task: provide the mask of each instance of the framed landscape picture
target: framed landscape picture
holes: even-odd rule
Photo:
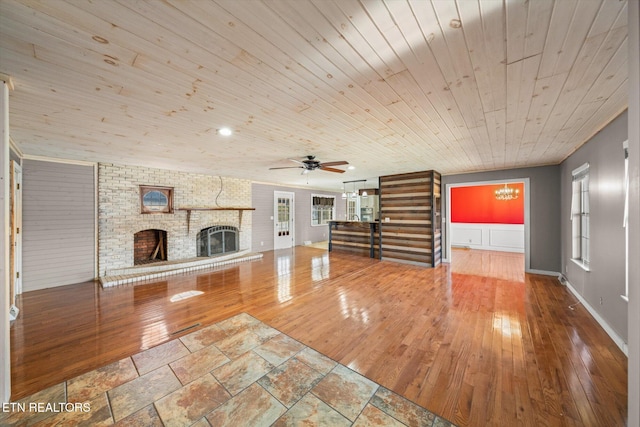
[[[149,186],[140,185],[140,198],[141,212],[142,214],[165,213],[173,213],[173,187]]]

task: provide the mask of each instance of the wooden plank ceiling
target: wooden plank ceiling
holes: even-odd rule
[[[12,76],[15,88],[10,94],[10,125],[12,140],[25,155],[149,166],[337,190],[347,180],[432,169],[448,174],[559,163],[627,107],[627,1],[611,0],[336,0],[98,1],[72,0],[68,1],[0,0],[0,73]],[[346,160],[356,168],[341,174],[317,170],[303,176],[296,168],[270,171],[269,167],[296,166],[289,158],[299,159],[314,154],[321,161]],[[226,138],[216,133],[222,126],[230,126],[235,134]]]

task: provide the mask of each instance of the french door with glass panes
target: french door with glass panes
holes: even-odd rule
[[[295,240],[294,231],[294,192],[284,192],[274,191],[274,249],[281,249],[293,247]]]

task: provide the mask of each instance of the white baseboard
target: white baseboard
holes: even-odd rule
[[[628,357],[628,345],[624,341],[608,324],[599,314],[577,291],[564,276],[559,276],[563,279],[561,283],[565,284],[570,291],[571,291],[597,322],[605,331],[616,344],[624,354]]]
[[[526,273],[536,274],[552,276],[556,276],[556,277],[560,276],[560,273],[558,272],[542,270],[532,269],[528,269],[530,270],[525,270]]]

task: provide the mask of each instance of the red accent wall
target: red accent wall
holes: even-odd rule
[[[504,184],[498,185],[470,186],[471,187],[455,187],[451,188],[451,221],[454,223],[489,223],[512,224],[524,224],[524,183],[508,183],[509,188],[515,188],[520,190],[518,199],[506,201],[495,199],[495,189],[504,187]]]

